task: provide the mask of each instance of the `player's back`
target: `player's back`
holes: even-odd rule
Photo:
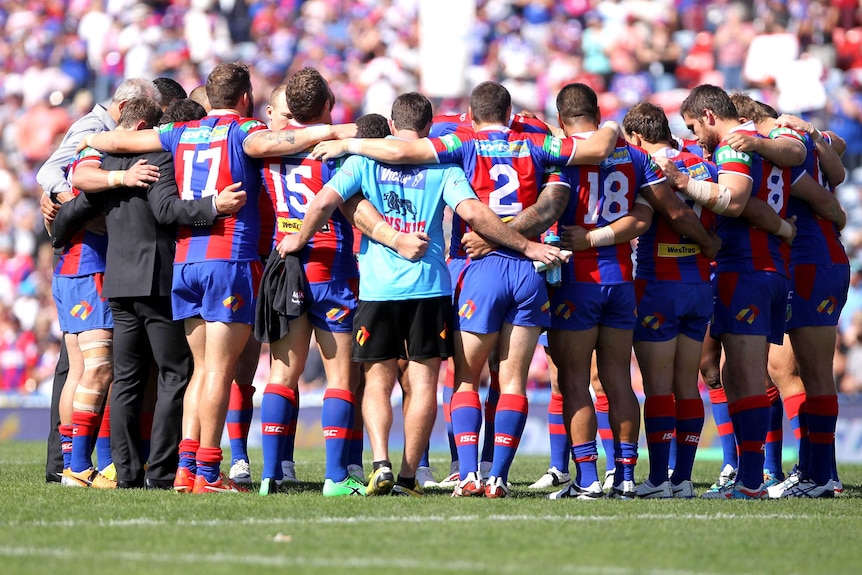
[[[716,258],[716,268],[718,272],[730,271],[734,272],[775,271],[787,275],[786,263],[782,251],[783,242],[779,237],[759,228],[753,227],[745,217],[731,217],[718,215],[716,219],[716,231],[722,241],[722,246]],[[792,180],[791,169],[778,166],[755,153],[736,151],[723,140],[715,149],[713,156],[719,171],[719,176],[723,173],[731,173],[751,179],[752,183],[751,195],[765,202],[781,216],[785,218]],[[761,137],[749,122],[733,132]]]
[[[710,278],[710,260],[703,255],[699,244],[675,231],[664,217],[655,216],[652,221],[649,229],[637,239],[637,278],[653,281],[679,281],[687,283],[707,282]],[[694,154],[669,148],[665,148],[659,152],[670,158],[681,172],[699,181],[717,181],[717,169],[715,165]],[[696,203],[679,192],[675,192],[677,196],[692,209],[706,229],[712,230],[715,224],[713,212]]]
[[[260,231],[260,217],[258,198],[261,189],[260,162],[246,155],[241,144],[250,133],[267,128],[264,124],[254,118],[244,118],[234,114],[207,116],[200,120],[183,123],[172,123],[158,127],[163,147],[173,152],[177,184],[182,198],[189,200],[213,196],[234,182],[242,182],[247,195],[247,203],[234,215],[217,219],[211,227],[193,227],[181,226],[179,230],[175,263],[186,263],[206,261],[249,261],[258,259],[258,247]]]
[[[559,220],[560,224],[569,226],[576,225],[588,230],[609,225],[629,213],[637,199],[639,188],[664,181],[664,176],[645,150],[630,145],[620,138],[611,154],[598,165],[569,166],[563,169],[573,189],[570,200]],[[563,267],[562,279],[564,283],[576,282],[609,284],[632,281],[632,251],[629,244],[623,243],[575,252],[569,265]],[[575,139],[585,139],[590,134],[576,134]]]

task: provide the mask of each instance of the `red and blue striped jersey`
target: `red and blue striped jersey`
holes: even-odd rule
[[[85,229],[81,229],[66,244],[54,270],[54,275],[66,277],[80,277],[105,272],[108,238],[107,234],[96,234]],[[69,180],[71,180],[72,174],[77,167],[87,162],[96,162],[99,166],[104,154],[92,148],[88,147],[81,151],[74,160],[69,170]],[[79,190],[72,188],[72,193],[76,196],[80,194]]]
[[[701,158],[705,158],[705,152],[703,148],[696,139],[689,139],[673,136],[673,138],[677,144],[677,148],[681,151],[692,154]]]
[[[502,218],[514,216],[535,203],[542,188],[549,183],[568,185],[568,181],[555,165],[565,165],[575,153],[575,142],[571,139],[559,139],[549,135],[519,133],[502,126],[495,127],[468,134],[453,133],[429,140],[439,163],[454,163],[462,166],[478,198]],[[453,217],[453,230],[449,257],[466,258],[460,239],[469,228],[456,213]],[[510,254],[515,253],[501,247],[499,251]]]
[[[260,237],[258,247],[258,254],[266,259],[274,248],[274,243],[276,216],[275,217],[274,206],[265,187],[261,191],[259,198],[260,218],[261,222]]]
[[[263,169],[264,181],[276,214],[275,245],[287,234],[299,232],[308,207],[315,196],[334,175],[338,165],[335,161],[322,161],[313,159],[307,151],[298,154],[265,159]],[[310,283],[315,283],[356,278],[359,274],[353,251],[354,236],[352,226],[340,210],[336,210],[321,230],[315,233],[299,255]],[[284,129],[298,129],[290,126]]]
[[[463,114],[443,115],[438,115],[432,118],[432,126],[430,132],[429,137],[436,138],[451,133],[462,133],[466,132],[473,133],[472,120],[469,113],[461,113]],[[512,131],[524,133],[532,133],[549,134],[550,132],[546,124],[540,120],[515,114],[511,118],[508,126]]]
[[[253,118],[246,118],[233,114],[216,114],[191,122],[166,124],[158,128],[163,149],[174,154],[176,180],[181,198],[188,200],[213,196],[231,184],[241,181],[247,194],[247,202],[239,211],[230,216],[217,219],[211,227],[179,226],[175,264],[208,261],[246,261],[257,260],[260,229],[259,193],[262,187],[260,161],[247,156],[243,149],[243,141],[254,132],[267,129],[265,124]]]
[[[716,231],[722,241],[722,246],[716,258],[716,272],[729,272],[774,271],[788,276],[786,263],[782,253],[782,241],[779,237],[764,230],[753,227],[745,217],[732,217],[717,215],[716,220]],[[781,216],[785,218],[792,180],[791,169],[777,166],[757,154],[733,150],[723,139],[714,151],[713,156],[720,175],[726,173],[744,176],[752,181],[751,195],[764,201]],[[757,137],[762,137],[752,123],[748,122],[732,130]]]
[[[672,281],[686,283],[709,282],[711,261],[701,253],[700,245],[673,230],[668,221],[663,217],[655,216],[648,230],[638,238],[636,255],[637,259],[636,277],[650,281]],[[701,181],[717,181],[717,169],[715,165],[696,155],[667,147],[653,154],[665,156],[671,159],[681,172]],[[677,196],[692,209],[699,218],[706,229],[714,229],[714,213],[678,192]]]
[[[655,162],[644,150],[628,144],[620,137],[614,151],[599,165],[570,166],[564,169],[572,185],[572,193],[569,202],[559,220],[559,226],[579,226],[589,230],[606,226],[629,213],[638,197],[640,189],[664,181],[665,177]],[[566,284],[577,283],[615,284],[633,281],[632,244],[626,243],[592,248],[574,253],[569,263],[562,266],[562,282]],[[574,135],[575,139],[586,139],[590,133]]]
[[[791,196],[787,210],[788,217],[796,215],[797,234],[790,249],[790,260],[791,266],[798,264],[822,264],[829,263],[843,265],[849,264],[837,227],[833,222],[820,218],[804,200]],[[799,169],[799,176],[803,172],[807,173],[825,188],[833,192],[820,168],[818,154],[811,138],[792,132],[805,144],[807,153],[806,160]],[[769,134],[771,138],[790,129],[780,127]],[[793,169],[794,177],[797,177],[797,169]],[[825,133],[823,138],[829,138]]]

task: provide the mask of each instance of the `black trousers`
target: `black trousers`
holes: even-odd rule
[[[139,451],[140,439],[140,414],[152,359],[158,369],[157,394],[146,478],[155,481],[173,481],[177,468],[184,393],[192,371],[192,361],[182,322],[173,322],[169,296],[154,296],[141,298],[109,298],[114,321],[114,381],[111,394],[111,450],[119,481],[139,483],[144,477],[143,462]]]
[[[69,360],[64,338],[61,339],[60,353],[54,375],[50,411],[50,428],[47,443],[46,474],[46,482],[59,482],[63,469],[63,459],[58,428],[60,421],[59,408],[60,396],[68,375],[69,367]]]

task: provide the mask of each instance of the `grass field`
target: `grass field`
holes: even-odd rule
[[[315,479],[287,493],[264,498],[254,494],[197,496],[139,490],[111,492],[64,488],[44,483],[43,443],[0,443],[0,574],[53,573],[111,574],[194,573],[388,573],[640,574],[762,574],[859,573],[862,556],[862,466],[840,466],[846,494],[833,500],[729,501],[680,500],[622,501],[550,501],[526,487],[547,468],[545,457],[517,456],[512,472],[513,492],[509,500],[451,499],[448,492],[431,493],[423,499],[389,497],[332,499],[321,496],[324,458],[323,450],[297,452],[297,476]],[[697,464],[694,476],[698,493],[706,489],[718,471],[717,462]],[[431,461],[440,470],[449,466],[447,456],[440,454]],[[646,457],[636,473],[639,481],[647,475]],[[260,462],[260,452],[252,454],[253,462]]]

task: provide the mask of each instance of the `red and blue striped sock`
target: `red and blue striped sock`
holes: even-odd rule
[[[769,424],[770,401],[765,394],[750,396],[728,404],[728,408],[734,423],[734,427],[740,451],[737,481],[747,488],[752,489],[757,488],[763,484],[764,450]]]
[[[110,407],[107,403],[104,408],[95,443],[96,450],[99,469],[103,470],[112,464],[111,445]]]
[[[450,459],[453,463],[458,461],[458,453],[452,425],[451,412],[451,400],[454,390],[454,371],[451,362],[447,362],[447,367],[442,396],[444,420],[446,425],[447,436],[450,452]]]
[[[197,452],[200,447],[199,441],[197,440],[185,438],[180,441],[179,446],[179,466],[188,469],[191,475],[197,475],[197,470],[196,462],[197,456]]]
[[[270,383],[265,387],[260,410],[261,416],[263,467],[261,477],[280,480],[284,477],[281,464],[286,432],[292,417],[293,401],[296,394],[294,390],[279,384]]]
[[[808,434],[810,445],[810,460],[808,468],[808,476],[818,485],[825,485],[828,480],[836,478],[838,474],[834,474],[834,454],[835,432],[839,409],[838,398],[834,394],[824,396],[810,396],[806,399],[805,408],[808,424]]]
[[[692,470],[704,423],[705,413],[703,401],[699,399],[676,400],[676,433],[677,455],[673,471],[672,483],[677,486],[684,481],[691,480]]]
[[[566,427],[563,416],[563,395],[552,393],[550,399],[548,407],[548,423],[550,442],[550,467],[555,468],[564,473],[569,473],[569,447],[570,443]]]
[[[324,394],[321,416],[321,423],[325,442],[326,460],[326,468],[325,477],[335,482],[343,481],[348,475],[346,467],[348,462],[349,442],[352,435],[352,429],[355,404],[354,394],[348,390],[336,389],[327,389]]]
[[[609,404],[606,394],[596,394],[595,407],[596,414],[598,435],[605,455],[606,467],[606,472],[615,469],[614,456],[614,440],[609,418]]]
[[[63,463],[64,469],[70,468],[71,464],[72,450],[72,445],[74,428],[72,424],[67,425],[59,425],[58,430],[60,438],[60,442],[63,459]]]
[[[804,406],[806,399],[805,391],[783,398],[784,409],[794,434],[798,442],[798,452],[797,467],[801,469],[807,469],[808,462],[810,461],[810,449],[807,432],[807,424],[804,424],[805,419]]]
[[[230,445],[232,462],[242,460],[249,461],[247,447],[249,430],[253,416],[253,397],[255,390],[254,385],[241,385],[234,381],[231,385],[228,409],[226,419],[226,424]]]
[[[93,467],[92,459],[93,443],[94,438],[98,431],[99,414],[87,411],[74,411],[72,415],[72,426],[73,424],[71,462],[70,467],[73,472],[81,472]]]
[[[644,406],[644,426],[648,448],[650,468],[649,473],[649,481],[654,485],[659,485],[667,481],[669,465],[669,457],[670,445],[676,421],[675,420],[676,411],[674,395],[654,395],[646,398]]]
[[[145,412],[142,412],[140,418],[140,439],[141,437],[140,447],[141,461],[148,461],[150,452],[152,431],[154,415],[152,411]]]
[[[494,450],[490,475],[501,478],[505,482],[508,477],[508,473],[516,452],[526,424],[528,412],[528,402],[526,396],[511,394],[501,394],[496,409]]]
[[[723,455],[723,461],[722,466],[730,465],[734,468],[738,468],[738,453],[736,440],[732,420],[729,413],[727,400],[724,388],[710,389],[709,394],[712,410],[713,419],[716,425]]]
[[[357,465],[361,467],[363,466],[363,448],[364,434],[362,429],[354,429],[351,430],[349,443],[348,456],[348,465]]]
[[[584,443],[571,446],[571,457],[575,464],[576,473],[575,484],[581,487],[586,488],[598,481],[597,461],[598,457],[598,453],[597,442],[595,440]]]
[[[219,479],[220,473],[220,463],[223,458],[222,448],[218,447],[199,447],[197,451],[196,467],[198,476],[203,476],[208,483],[214,483]]]
[[[468,473],[478,471],[478,439],[482,416],[480,399],[478,393],[474,391],[462,391],[453,394],[451,400],[451,415],[454,435],[458,453],[459,471],[461,478],[465,478]]]
[[[495,447],[496,435],[495,431],[496,419],[495,415],[500,397],[499,374],[498,370],[490,370],[490,385],[484,403],[484,420],[485,424],[483,442],[481,461],[493,461],[493,455],[495,451]]]
[[[783,434],[783,430],[784,410],[779,391],[776,387],[772,386],[767,388],[767,397],[770,403],[769,424],[766,440],[765,449],[764,472],[770,472],[777,480],[784,480],[784,474],[782,468]]]
[[[282,461],[294,461],[295,438],[297,430],[297,426],[299,414],[300,395],[297,391],[291,399],[292,409],[290,422],[285,431],[285,436],[282,454]],[[361,447],[360,449],[360,462],[361,460]]]
[[[638,447],[637,443],[629,442],[615,442],[614,460],[615,464],[614,485],[618,486],[624,481],[634,481],[634,470],[637,463],[638,455]],[[665,470],[665,481],[667,475]]]

